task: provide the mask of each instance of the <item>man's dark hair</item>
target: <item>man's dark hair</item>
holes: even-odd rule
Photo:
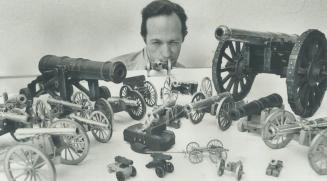
[[[148,18],[157,16],[162,15],[170,15],[174,12],[179,18],[181,23],[183,40],[187,33],[187,28],[186,23],[187,17],[183,8],[179,5],[168,0],[156,0],[148,4],[144,9],[143,7],[142,14],[141,33],[142,36],[145,42],[146,38],[147,32],[146,26],[146,22]]]

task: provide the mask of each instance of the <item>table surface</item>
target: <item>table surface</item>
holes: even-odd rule
[[[221,131],[217,126],[216,120],[214,116],[206,114],[202,122],[196,125],[192,124],[188,119],[181,119],[182,124],[181,128],[177,129],[167,128],[175,132],[176,138],[176,144],[168,151],[183,151],[189,142],[195,141],[204,146],[212,139],[218,139],[222,141],[225,148],[229,149],[227,161],[242,161],[244,169],[243,181],[264,180],[277,180],[284,181],[295,180],[299,181],[316,180],[326,180],[326,176],[320,176],[313,171],[310,166],[307,157],[309,147],[303,146],[294,140],[285,148],[277,150],[271,149],[264,144],[260,135],[254,133],[240,132],[237,129],[237,122],[233,122],[232,126],[227,131]],[[137,170],[137,176],[129,179],[134,181],[155,180],[159,179],[156,175],[154,169],[149,169],[144,166],[153,159],[149,155],[136,153],[131,150],[129,144],[123,140],[123,130],[129,126],[140,122],[144,122],[145,118],[140,121],[132,120],[126,112],[121,112],[114,115],[113,128],[113,135],[110,141],[104,144],[96,141],[90,133],[89,133],[91,147],[88,155],[83,162],[75,166],[71,166],[60,164],[56,164],[57,180],[62,181],[68,181],[77,180],[82,181],[97,180],[101,181],[116,180],[115,174],[109,174],[107,170],[107,165],[114,162],[114,157],[120,155],[132,159]],[[234,174],[230,172],[226,172],[221,178],[217,175],[217,166],[211,162],[207,155],[205,156],[202,163],[196,164],[190,163],[183,153],[174,153],[172,161],[175,168],[174,172],[165,176],[162,180],[180,181],[181,180],[194,180],[211,181],[215,179],[232,180],[236,179]],[[258,75],[246,100],[250,101],[273,93],[278,93],[283,97],[286,110],[290,110],[287,100],[286,84],[285,80],[273,75],[263,74]],[[177,79],[183,81],[196,81],[200,82],[203,77],[207,76],[211,77],[211,69],[205,68],[203,69],[175,69],[172,72]],[[281,160],[284,162],[284,166],[278,178],[265,175],[266,168],[272,159]],[[162,87],[165,77],[157,75],[146,78],[153,83],[159,93],[160,87]],[[19,144],[7,134],[0,137],[0,147]],[[117,84],[102,82],[100,84],[108,86],[112,94],[118,96],[120,88],[123,84]],[[320,108],[313,118],[324,117],[326,114],[327,102],[325,97]],[[179,95],[178,102],[182,104],[190,102],[192,97],[188,95]],[[127,77],[147,73],[144,71],[129,71]],[[28,80],[17,79],[14,83],[23,86]],[[0,170],[0,180],[6,180],[4,172]],[[147,112],[152,110],[148,107]],[[5,83],[3,79],[1,82]]]

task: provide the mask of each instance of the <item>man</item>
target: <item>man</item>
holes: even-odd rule
[[[117,57],[109,61],[119,61],[123,62],[128,70],[137,70],[144,69],[149,62],[154,63],[167,63],[170,59],[172,66],[177,67],[185,67],[177,62],[178,57],[181,49],[181,46],[187,33],[187,28],[186,23],[187,17],[183,8],[179,5],[168,0],[156,0],[147,5],[142,11],[141,34],[147,47],[140,51],[128,54]]]

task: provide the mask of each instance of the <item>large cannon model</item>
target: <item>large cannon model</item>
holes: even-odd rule
[[[53,164],[60,162],[69,165],[75,165],[84,160],[88,153],[89,149],[89,141],[83,128],[78,125],[66,120],[59,120],[51,125],[50,128],[20,128],[16,130],[15,135],[18,136],[29,137],[33,144],[21,144],[11,147],[5,152],[4,165],[4,170],[8,180],[41,180],[56,181],[56,170]]]
[[[277,94],[272,94],[270,95],[253,101],[243,105],[235,108],[230,111],[229,114],[230,119],[234,120],[238,120],[241,118],[246,117],[246,119],[242,119],[238,124],[238,128],[240,132],[248,131],[261,132],[261,130],[264,125],[269,114],[275,111],[279,108],[283,108],[283,101],[281,96]]]
[[[307,30],[299,36],[280,33],[260,32],[250,31],[230,28],[226,26],[220,26],[215,30],[215,35],[219,42],[218,46],[213,59],[212,70],[212,76],[214,85],[217,92],[230,91],[236,101],[243,99],[249,93],[255,77],[259,73],[265,73],[276,74],[283,78],[286,77],[288,101],[294,113],[303,117],[307,117],[311,116],[316,112],[320,105],[325,93],[327,81],[327,62],[326,39],[324,34],[318,30],[314,29]]]
[[[144,75],[140,75],[140,76],[129,77],[127,78],[123,81],[123,85],[120,90],[120,97],[125,97],[127,94],[129,90],[135,90],[139,92],[143,97],[147,105],[151,107],[157,104],[157,101],[158,97],[156,89],[152,83],[148,81],[145,80],[145,76]]]
[[[29,84],[27,88],[23,88],[20,92],[26,95],[28,99],[31,99],[47,93],[54,97],[61,97],[64,101],[69,101],[73,93],[73,86],[74,86],[88,95],[93,102],[101,98],[108,98],[110,95],[109,88],[102,86],[99,87],[99,80],[110,81],[117,83],[122,82],[126,76],[126,68],[124,64],[120,62],[113,63],[108,61],[106,62],[100,62],[79,58],[59,57],[52,55],[45,55],[39,62],[39,70],[42,74]],[[80,82],[84,80],[87,81],[89,89],[88,91]]]
[[[235,103],[230,93],[228,92],[219,94],[215,96],[210,97],[206,97],[202,92],[199,92],[194,95],[192,99],[192,103],[188,104],[185,109],[187,110],[189,116],[187,116],[191,119],[192,123],[197,124],[201,122],[203,118],[205,113],[210,113],[211,115],[215,115],[217,119],[217,124],[221,130],[225,130],[229,128],[232,122],[232,121],[229,117],[229,111],[235,107]]]
[[[326,153],[327,147],[326,143],[327,131],[327,118],[322,118],[311,120],[301,120],[297,121],[293,114],[287,111],[283,110],[278,110],[268,116],[266,125],[264,127],[262,133],[262,137],[265,144],[269,147],[273,149],[277,149],[284,148],[293,138],[298,140],[301,145],[311,146],[308,153],[308,159],[313,170],[317,173],[321,175],[327,175],[327,157]]]

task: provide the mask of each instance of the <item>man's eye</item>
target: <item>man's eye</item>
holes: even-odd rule
[[[161,44],[161,42],[152,42],[152,44],[157,46]]]
[[[177,46],[181,44],[182,43],[175,41],[177,42],[170,42],[170,45]]]

